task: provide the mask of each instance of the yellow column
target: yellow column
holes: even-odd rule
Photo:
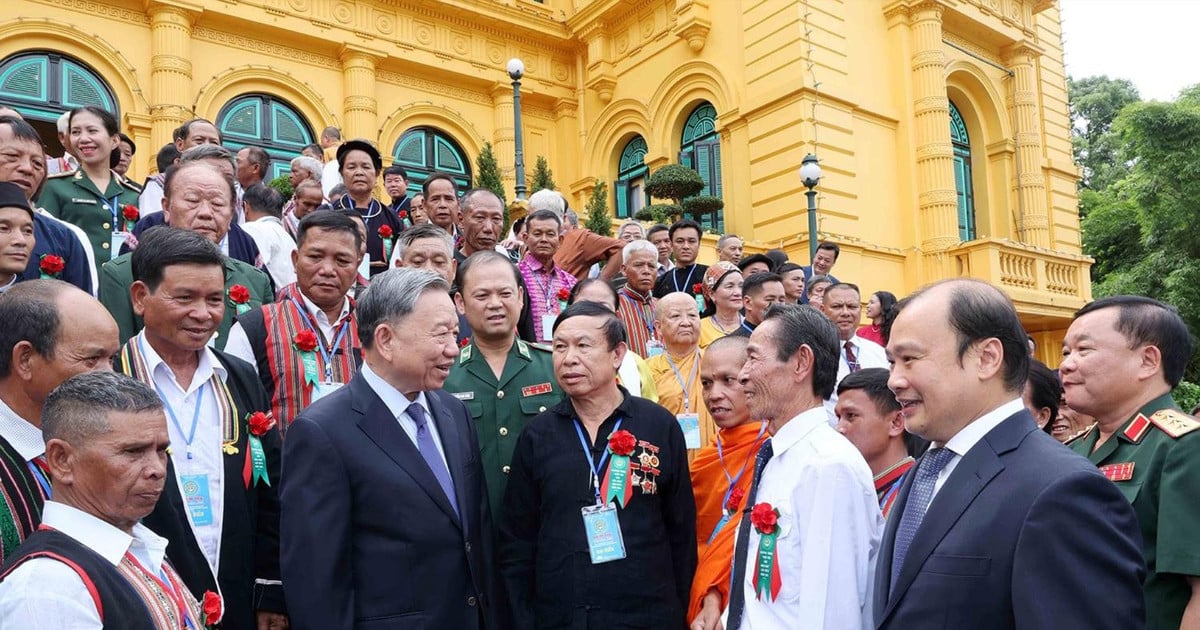
[[[502,175],[502,179],[506,191],[515,187],[515,129],[513,91],[511,83],[497,82],[490,91],[493,101],[494,118],[492,140],[493,152]],[[530,184],[533,171],[531,167],[533,162],[526,156],[526,167],[527,187]],[[526,196],[531,195],[535,190],[527,190]]]
[[[1017,173],[1017,190],[1021,220],[1019,227],[1019,238],[1023,242],[1041,247],[1050,247],[1049,222],[1045,189],[1045,179],[1043,173],[1041,117],[1039,111],[1035,59],[1041,52],[1027,42],[1019,42],[1006,51],[1007,61],[1014,73],[1012,100],[1015,122]]]
[[[190,40],[194,14],[186,9],[158,2],[150,2],[147,9],[151,22],[151,75],[150,98],[151,132],[148,153],[156,153],[159,148],[173,139],[173,131],[183,123],[194,117],[193,113],[180,103],[190,101],[193,95]]]
[[[926,279],[945,277],[948,270],[948,262],[944,254],[958,243],[956,188],[953,173],[953,152],[949,128],[949,110],[945,79],[946,60],[942,47],[942,5],[938,2],[924,2],[912,7],[910,17],[913,51],[912,61],[916,173],[920,222],[920,248],[924,257]]]
[[[378,142],[377,104],[376,95],[376,61],[384,56],[360,47],[347,45],[343,47],[340,57],[343,70],[344,100],[343,99],[344,125],[341,131],[344,140],[363,138],[373,142]],[[380,151],[387,152],[381,146]]]

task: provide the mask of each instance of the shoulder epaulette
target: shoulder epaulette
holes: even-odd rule
[[[143,189],[142,186],[127,178],[121,175],[117,175],[119,183],[123,186],[127,188],[136,192],[141,193]]]
[[[1176,439],[1200,428],[1200,421],[1193,417],[1175,409],[1163,409],[1153,413],[1150,419],[1153,424],[1169,436]]]
[[[1093,423],[1075,434],[1067,438],[1064,442],[1065,445],[1069,445],[1074,441],[1085,437],[1096,427],[1096,423]]]

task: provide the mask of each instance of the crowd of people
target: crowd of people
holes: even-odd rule
[[[966,279],[937,282],[901,299],[884,289],[868,294],[834,275],[841,247],[824,241],[806,266],[775,250],[747,255],[738,235],[719,235],[715,259],[700,263],[704,230],[689,218],[666,225],[620,224],[613,239],[582,228],[563,194],[541,189],[506,233],[503,200],[485,188],[462,190],[452,174],[433,173],[409,196],[408,172],[383,163],[371,141],[342,139],[334,127],[290,163],[291,198],[264,184],[270,157],[259,148],[227,149],[211,121],[189,120],[157,154],[159,173],[138,184],[124,177],[135,148],[108,111],[86,106],[64,114],[58,130],[67,155],[48,157],[38,133],[14,111],[0,109],[0,447],[0,629],[110,628],[264,630],[626,628],[748,629],[975,628],[1200,629],[1200,561],[1192,537],[1200,523],[1200,424],[1170,397],[1192,353],[1190,332],[1171,306],[1133,295],[1097,300],[1078,312],[1067,331],[1058,370],[1042,365],[1010,299],[993,285]]]

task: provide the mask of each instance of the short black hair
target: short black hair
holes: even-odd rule
[[[76,116],[82,113],[89,113],[99,118],[106,131],[110,136],[119,134],[120,130],[119,123],[114,114],[100,107],[92,105],[86,105],[71,110],[68,121],[72,123]]]
[[[777,274],[770,272],[760,272],[752,274],[744,279],[742,290],[743,297],[752,293],[758,294],[765,283],[778,282],[782,283],[782,278]]]
[[[1039,360],[1031,359],[1027,382],[1030,388],[1031,402],[1036,409],[1049,408],[1050,412],[1050,421],[1046,423],[1044,429],[1049,432],[1054,420],[1058,415],[1058,405],[1063,393],[1063,387],[1056,372],[1052,370]]]
[[[764,254],[760,253],[756,253],[742,258],[737,264],[738,268],[743,271],[752,264],[759,263],[766,264],[769,270],[774,270],[774,266],[773,261]]]
[[[131,148],[131,155],[135,155],[137,151],[137,147],[135,142],[129,136],[122,132],[118,133],[120,143],[123,142],[129,144]]]
[[[1116,328],[1125,338],[1131,350],[1148,344],[1157,347],[1162,357],[1164,375],[1171,389],[1180,383],[1192,352],[1193,344],[1187,325],[1174,307],[1149,297],[1130,295],[1120,295],[1101,299],[1086,305],[1075,314],[1075,318],[1107,308],[1119,308]]]
[[[132,254],[130,264],[134,281],[139,281],[146,285],[151,292],[155,292],[163,280],[167,266],[188,264],[219,267],[224,275],[224,257],[213,243],[196,232],[163,225],[153,227],[145,231],[139,239],[139,244]]]
[[[177,130],[179,134],[179,138],[185,140],[190,136],[190,129],[194,124],[201,123],[206,123],[211,125],[217,130],[219,142],[224,141],[219,129],[215,124],[208,120],[203,118],[194,118],[182,124]]]
[[[40,279],[16,283],[0,297],[0,322],[5,322],[0,328],[0,379],[10,376],[13,351],[18,342],[25,341],[30,343],[36,353],[44,357],[52,357],[55,351],[58,334],[62,319],[56,305],[59,295],[64,291],[73,288],[69,283],[53,279]]]
[[[865,368],[855,372],[851,372],[840,381],[837,386],[837,393],[840,397],[844,392],[852,390],[863,390],[875,405],[877,410],[881,414],[887,414],[900,410],[900,405],[887,383],[891,373],[885,368]]]
[[[270,186],[260,182],[244,190],[242,198],[244,202],[248,204],[250,208],[256,212],[263,213],[279,219],[282,215],[282,209],[284,202],[283,195]]]
[[[818,285],[823,283],[831,285],[835,282],[830,276],[821,274],[814,274],[805,281],[805,295],[811,294],[814,288]]]
[[[832,291],[838,288],[845,288],[852,289],[861,300],[861,292],[858,285],[851,283],[838,281],[831,284],[830,286],[826,287],[824,295],[828,295]]]
[[[432,183],[439,180],[444,180],[450,182],[453,188],[456,199],[460,193],[458,183],[454,176],[448,173],[439,171],[430,174],[425,180],[422,185],[422,191],[425,197],[429,197],[429,188]]]
[[[12,116],[0,116],[0,125],[6,125],[10,127],[14,139],[33,143],[42,144],[42,140],[35,128],[23,119]]]
[[[663,224],[656,224],[647,230],[646,237],[648,241],[653,235],[664,231],[668,232],[669,237],[670,235],[670,228]]]
[[[612,284],[607,281],[600,278],[587,278],[577,283],[571,288],[568,303],[573,304],[576,302],[581,291],[588,286],[597,285],[604,286],[612,296],[612,304],[614,312],[620,309],[619,297]]]
[[[385,177],[389,175],[399,175],[407,182],[409,178],[405,169],[398,165],[392,164],[394,165],[389,166],[382,171],[382,176]]]
[[[785,274],[797,271],[802,271],[804,266],[791,262],[785,262],[778,267],[774,272],[782,277]]]
[[[298,223],[296,240],[298,248],[303,246],[310,230],[317,229],[351,234],[354,238],[356,253],[362,249],[362,234],[355,222],[355,217],[362,221],[361,216],[356,210],[349,210],[345,212],[330,210],[316,210],[305,215]]]
[[[555,211],[547,209],[542,209],[534,212],[524,218],[526,226],[533,221],[552,221],[561,229],[563,223],[562,219]]]
[[[764,255],[770,262],[771,269],[777,272],[782,265],[790,261],[786,252],[781,249],[775,248],[766,251]]]
[[[699,238],[703,236],[703,231],[699,223],[691,219],[680,219],[671,225],[669,229],[669,236],[673,242],[673,240],[677,232],[684,229],[694,229],[697,233],[697,237]]]
[[[833,251],[835,263],[840,255],[840,246],[833,242],[827,241],[823,241],[818,244],[817,251],[824,250]]]
[[[323,155],[323,150],[321,146],[316,143],[306,145],[301,148],[301,155],[305,151],[314,151],[319,155]]]
[[[581,301],[572,304],[562,311],[556,319],[552,328],[552,334],[564,322],[574,317],[585,316],[600,317],[604,320],[601,327],[610,351],[626,339],[625,327],[615,312],[598,303],[587,301]]]
[[[513,273],[515,283],[518,288],[524,288],[520,272],[507,256],[494,250],[480,250],[470,255],[457,266],[455,281],[456,290],[461,293],[465,286],[466,280],[471,269],[475,266],[491,263],[505,263]]]
[[[816,309],[794,304],[774,303],[766,311],[763,322],[776,321],[778,325],[774,338],[778,361],[789,361],[803,345],[807,345],[811,349],[814,359],[812,374],[812,393],[821,399],[829,399],[833,393],[836,384],[840,355],[837,329],[829,318]]]
[[[1027,341],[1027,334],[1009,297],[1000,290],[983,281],[964,279],[954,279],[935,283],[921,289],[897,304],[897,315],[901,314],[909,305],[925,296],[928,291],[944,284],[951,284],[948,307],[948,324],[955,331],[957,340],[957,358],[961,367],[963,358],[973,343],[994,337],[1001,343],[1003,355],[1003,382],[1009,392],[1021,392],[1028,377],[1030,357]]]
[[[175,164],[182,154],[173,142],[164,145],[159,151],[156,156],[156,165],[158,173],[164,173]]]
[[[270,165],[270,157],[268,153],[260,147],[253,146],[243,147],[247,152],[247,158],[251,164],[259,167],[259,171],[262,178],[267,178]]]

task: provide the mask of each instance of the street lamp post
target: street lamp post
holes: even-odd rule
[[[822,175],[819,161],[815,155],[810,153],[803,158],[799,173],[803,185],[807,188],[808,220],[810,263],[815,257],[818,244],[817,240],[816,197],[817,193],[815,189]]]
[[[515,145],[515,192],[518,200],[524,200],[526,191],[523,150],[523,137],[520,92],[520,79],[524,76],[525,66],[520,58],[511,58],[507,64],[507,72],[512,80],[514,109]]]

